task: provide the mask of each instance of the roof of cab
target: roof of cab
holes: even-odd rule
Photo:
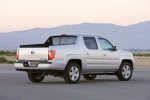
[[[60,34],[54,34],[50,36],[60,36],[63,35],[61,36],[67,35],[65,36],[69,35],[71,35],[80,36],[78,35],[84,36],[88,36],[101,37],[100,35],[96,34],[92,34],[80,33],[64,33]]]

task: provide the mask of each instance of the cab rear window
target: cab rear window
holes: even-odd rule
[[[47,45],[64,45],[75,44],[76,38],[78,37],[74,36],[53,36],[55,37],[51,37],[44,43]]]

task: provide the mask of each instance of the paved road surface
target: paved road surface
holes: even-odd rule
[[[28,80],[27,75],[25,72],[19,72],[14,70],[13,65],[2,65],[1,63],[0,68],[0,100],[150,100],[150,68],[137,68],[134,72],[131,81],[125,82],[120,81],[115,77],[117,76],[99,76],[93,81],[88,81],[82,78],[81,76],[81,81],[77,84],[66,84],[63,79],[59,78],[55,78],[52,76],[47,76],[43,82],[41,83],[32,83]]]

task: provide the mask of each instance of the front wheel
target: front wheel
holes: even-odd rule
[[[120,67],[118,71],[117,72],[117,76],[120,81],[127,81],[131,79],[132,75],[132,70],[133,72],[131,65],[127,62],[123,62]]]
[[[82,76],[87,80],[94,80],[95,79],[97,75],[95,74],[86,74]]]
[[[73,84],[77,83],[80,79],[80,68],[78,64],[74,63],[69,63],[66,67],[66,68],[63,74],[65,82],[70,83],[68,84]]]
[[[26,72],[28,73],[28,77],[31,82],[38,83],[42,81],[43,81],[43,80],[45,76],[44,77],[42,73],[38,73]]]

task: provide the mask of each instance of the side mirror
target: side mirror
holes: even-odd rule
[[[114,51],[117,51],[117,47],[115,45],[113,48]]]

